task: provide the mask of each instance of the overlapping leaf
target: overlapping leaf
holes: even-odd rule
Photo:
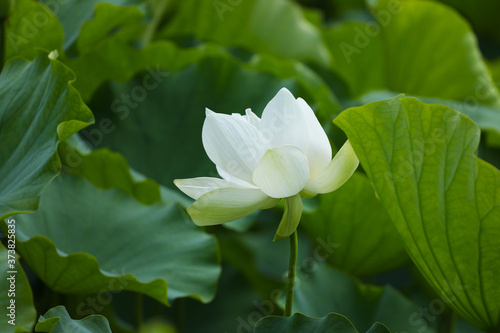
[[[97,189],[85,180],[72,175],[67,175],[58,178],[47,190],[42,199],[40,211],[35,214],[18,216],[19,222],[17,247],[19,252],[37,275],[53,290],[62,293],[88,293],[104,291],[118,292],[125,289],[146,294],[165,304],[176,298],[190,296],[205,302],[213,298],[215,286],[220,270],[215,240],[193,224],[179,205],[162,202],[149,206],[142,205],[129,195],[117,189],[107,190]]]
[[[391,97],[398,93],[404,93],[448,104],[468,115],[483,128],[498,135],[500,131],[500,96],[492,81],[480,54],[475,36],[466,21],[454,11],[446,6],[435,2],[421,1],[371,1],[376,19],[366,22],[354,22],[342,24],[325,31],[325,37],[338,65],[334,69],[347,81],[351,97],[358,98],[364,95],[363,102],[381,99],[379,94],[367,93],[384,91],[386,97]]]
[[[256,53],[268,53],[284,58],[294,58],[307,61],[313,61],[326,67],[330,64],[331,58],[322,40],[320,32],[314,25],[307,21],[298,5],[284,0],[269,1],[265,0],[251,1],[235,1],[231,2],[206,0],[199,1],[190,0],[173,3],[167,15],[171,18],[160,33],[160,37],[167,38],[195,36],[199,40],[216,42],[225,46],[239,46]]]
[[[422,273],[444,301],[470,323],[488,332],[498,331],[500,327],[500,289],[496,280],[500,273],[500,241],[500,171],[475,156],[479,138],[479,128],[469,119],[457,112],[442,105],[426,105],[413,98],[397,97],[344,111],[335,121],[347,134],[362,164],[401,236],[410,255]]]
[[[72,85],[74,74],[58,61],[49,59],[46,53],[40,53],[33,62],[19,59],[13,60],[6,65],[0,76],[0,99],[2,103],[0,111],[0,140],[2,147],[0,154],[0,218],[20,212],[32,212],[36,210],[42,191],[60,171],[61,166],[57,153],[57,144],[94,121],[92,114]]]
[[[65,171],[78,175],[86,179],[96,186],[105,189],[118,188],[130,194],[140,202],[147,205],[161,201],[160,188],[157,183],[150,179],[146,179],[141,175],[130,170],[127,162],[120,154],[105,149],[101,149],[90,152],[83,152],[76,147],[84,145],[84,142],[76,137],[70,137],[75,147],[66,141],[61,144],[58,150],[61,161],[66,168]]]
[[[49,51],[56,49],[62,52],[63,29],[57,17],[44,5],[34,0],[18,0],[11,1],[13,5],[6,25],[5,38],[5,59],[7,60],[15,56],[31,59],[35,58],[36,54],[36,48],[42,48]]]
[[[98,315],[92,315],[80,320],[73,320],[68,313],[64,306],[57,306],[57,307],[50,309],[47,313],[40,317],[35,329],[36,332],[62,333],[85,332],[89,332],[112,333],[108,322],[105,317]]]
[[[48,0],[41,0],[59,19],[64,29],[64,49],[67,50],[76,42],[81,32],[83,25],[94,17],[95,8],[103,2],[105,7],[107,3],[119,6],[130,6],[135,5],[139,6],[145,2],[142,0],[90,0],[85,1],[71,0],[60,1]],[[113,20],[107,21],[110,23],[122,20],[126,17],[114,17]],[[106,34],[110,32],[104,29],[99,32]],[[132,11],[136,11],[138,8],[131,8]]]
[[[293,311],[300,312],[312,317],[322,317],[331,312],[341,314],[347,317],[359,331],[363,332],[369,329],[374,322],[381,322],[394,332],[423,333],[432,333],[436,331],[430,325],[419,325],[418,319],[423,318],[418,313],[419,306],[405,298],[401,293],[390,286],[381,287],[363,284],[339,271],[326,265],[320,265],[306,274],[302,274],[300,279],[296,283],[295,299]]]

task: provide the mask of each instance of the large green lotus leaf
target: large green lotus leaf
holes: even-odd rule
[[[19,59],[12,60],[5,67],[0,76],[0,99],[2,103],[0,110],[0,140],[2,147],[0,154],[0,219],[12,214],[23,212],[32,212],[37,209],[41,193],[44,189],[59,172],[61,167],[57,152],[58,143],[94,121],[93,116],[72,84],[75,75],[59,61],[49,59],[46,53],[40,53],[33,62]]]
[[[83,25],[76,46],[77,56],[63,60],[74,70],[78,77],[76,85],[85,100],[89,99],[97,88],[105,81],[109,80],[122,81],[129,81],[136,72],[147,70],[156,72],[160,67],[165,71],[178,71],[208,56],[230,57],[221,47],[207,44],[194,48],[182,49],[170,42],[161,40],[148,44],[140,50],[135,47],[136,41],[143,36],[144,25],[140,23],[143,13],[136,7],[120,7],[105,3],[101,3],[95,7],[95,16]],[[336,99],[324,81],[313,71],[303,64],[293,59],[284,60],[269,54],[261,54],[250,59],[251,67],[263,72],[268,73],[286,80],[293,79],[300,83],[314,99],[318,104],[319,109],[330,115],[338,110]],[[120,57],[115,56],[120,53]]]
[[[491,89],[493,84],[479,52],[474,34],[465,20],[453,10],[436,2],[424,1],[401,2],[393,9],[388,5],[395,1],[387,1],[387,17],[379,13],[377,21],[343,24],[325,31],[325,37],[338,65],[335,68],[348,83],[353,97],[358,97],[371,90],[387,90],[421,96],[461,101],[481,93],[481,104],[496,106],[500,105],[499,93]],[[373,76],[379,80],[371,80],[368,86],[363,84],[362,74]],[[368,70],[376,67],[373,74]],[[408,40],[415,41],[408,44]]]
[[[313,318],[300,313],[296,313],[290,317],[282,317],[272,316],[264,318],[258,322],[254,330],[254,333],[301,333],[320,332],[343,333],[359,333],[347,318],[339,314],[331,313],[321,318]],[[391,333],[383,324],[375,323],[366,333]]]
[[[479,128],[469,119],[458,112],[442,105],[427,105],[414,98],[398,97],[343,111],[335,121],[346,133],[383,204],[401,236],[409,254],[422,273],[443,300],[462,317],[474,325],[489,332],[497,332],[500,328],[500,288],[498,284],[500,252],[500,171],[475,156],[480,134]]]
[[[173,186],[172,179],[206,176],[218,176],[213,165],[207,157],[202,145],[201,131],[205,116],[205,107],[217,112],[229,113],[238,112],[243,113],[246,108],[251,108],[260,115],[265,106],[284,85],[297,95],[309,100],[307,92],[300,87],[295,80],[285,80],[251,69],[235,60],[224,57],[208,57],[180,71],[159,77],[156,87],[149,89],[143,87],[144,82],[153,82],[153,74],[147,73],[125,84],[111,84],[108,91],[104,91],[98,100],[91,104],[97,118],[97,125],[103,119],[109,119],[117,126],[112,135],[97,136],[92,133],[93,129],[81,131],[81,137],[92,144],[101,145],[122,153],[132,168],[166,186]]]
[[[170,42],[166,41],[155,42],[139,50],[134,48],[121,40],[111,39],[99,45],[99,48],[94,48],[89,50],[75,58],[69,59],[65,59],[65,63],[77,73],[78,79],[75,85],[81,93],[84,100],[90,100],[96,89],[106,81],[110,80],[124,82],[130,80],[137,72],[142,71],[150,73],[156,73],[155,76],[161,82],[168,71],[177,71],[193,63],[196,63],[204,54],[221,53],[213,47],[205,48],[198,48],[180,49]],[[149,87],[153,86],[157,81],[149,81]],[[95,59],[100,59],[100,63],[96,63]],[[117,58],[115,54],[120,54],[121,56]]]
[[[335,69],[345,80],[350,90],[351,97],[357,99],[372,91],[388,91],[393,96],[399,93],[404,93],[424,98],[447,100],[451,103],[455,103],[454,107],[467,114],[483,128],[500,133],[500,96],[494,85],[478,49],[476,38],[466,21],[456,12],[444,5],[428,1],[415,1],[401,2],[389,1],[373,1],[376,20],[368,22],[350,22],[327,29],[324,34],[337,65]],[[495,120],[489,123],[481,120],[483,111]],[[490,109],[483,109],[479,106],[493,107],[493,115]]]
[[[142,49],[138,49],[132,45],[133,41],[137,40],[144,28],[139,22],[143,16],[142,12],[136,7],[121,7],[106,3],[95,4],[95,0],[90,2],[95,10],[93,18],[87,17],[82,24],[74,50],[77,55],[64,60],[75,72],[79,78],[76,84],[84,100],[88,100],[97,87],[104,81],[111,79],[122,81],[126,81],[131,78],[134,73],[150,64],[154,67],[162,62],[147,62],[152,57],[163,60],[160,56],[167,56],[172,52],[167,43],[150,45]],[[176,64],[191,60],[190,52],[183,52],[181,59],[177,59]],[[68,7],[80,6],[74,2],[73,6]]]
[[[318,196],[319,203],[317,209],[312,212],[304,212],[302,220],[300,225],[318,245],[324,242],[324,238],[328,235],[332,242],[336,244],[335,248],[330,251],[323,250],[316,253],[319,258],[326,261],[335,267],[356,276],[372,275],[396,268],[407,262],[408,257],[399,236],[383,206],[373,193],[373,189],[367,177],[360,173],[355,173],[346,184],[336,191],[329,194]]]
[[[5,35],[5,60],[14,56],[18,56],[30,59],[36,58],[36,48],[42,48],[51,51],[57,49],[62,52],[63,30],[59,21],[55,15],[45,6],[34,0],[18,0],[12,1],[13,7],[7,21]]]
[[[315,62],[326,67],[330,65],[331,57],[322,39],[319,29],[312,24],[305,18],[300,6],[291,2],[283,0],[276,0],[236,1],[188,0],[173,3],[166,16],[170,18],[159,35],[166,38],[193,36],[202,41],[212,41],[227,46],[239,46],[256,53],[268,53],[284,58],[289,58]]]
[[[62,333],[87,332],[112,333],[107,319],[103,316],[97,315],[92,315],[80,320],[73,320],[68,313],[64,306],[58,306],[51,309],[40,318],[34,330],[37,332]]]
[[[66,0],[62,1],[54,0],[41,0],[59,19],[64,29],[64,49],[67,50],[76,42],[84,24],[93,18],[95,9],[97,5],[109,3],[118,6],[127,6],[140,5],[144,3],[144,0],[88,0],[84,1],[78,0]],[[124,17],[115,17],[113,21],[120,21]],[[99,33],[108,33],[108,31],[103,30]]]
[[[84,25],[78,40],[78,56],[64,61],[75,71],[78,77],[76,85],[85,100],[89,99],[97,88],[105,81],[109,80],[122,81],[129,81],[138,71],[156,71],[160,68],[165,71],[178,71],[209,56],[230,57],[221,48],[213,45],[205,45],[194,48],[182,49],[167,41],[156,41],[147,45],[143,49],[138,49],[131,45],[131,41],[136,40],[144,27],[138,23],[142,16],[141,12],[136,7],[118,7],[107,4],[100,4],[95,11],[95,17]],[[338,103],[330,90],[323,80],[313,71],[303,64],[291,59],[285,61],[269,54],[262,54],[251,59],[251,67],[261,72],[268,73],[286,80],[294,79],[301,84],[316,101],[320,110],[329,115],[338,111]],[[111,29],[118,30],[118,33],[109,34],[101,33]],[[115,56],[120,53],[120,57]]]
[[[142,17],[141,11],[135,7],[120,7],[105,3],[100,3],[95,9],[95,17],[84,24],[77,43],[77,56],[64,59],[65,63],[76,72],[78,79],[75,85],[81,93],[84,100],[89,100],[97,88],[104,82],[110,80],[125,82],[130,80],[137,72],[142,71],[152,73],[155,81],[147,82],[147,87],[155,86],[157,82],[161,82],[168,71],[177,71],[190,65],[209,55],[223,53],[218,48],[213,46],[183,49],[178,47],[170,41],[158,41],[147,45],[140,50],[131,44],[139,37],[144,28],[139,22]],[[116,31],[115,33],[103,34],[102,31]],[[115,56],[120,53],[120,57]]]
[[[36,274],[54,291],[62,293],[90,293],[103,291],[130,290],[146,294],[165,304],[176,298],[188,296],[207,302],[213,298],[217,279],[220,272],[216,242],[213,236],[207,235],[184,214],[183,207],[163,201],[150,206],[144,206],[127,194],[118,189],[104,190],[96,188],[83,179],[72,175],[65,175],[56,179],[43,196],[39,213],[18,216],[18,251]]]
[[[16,332],[27,332],[31,331],[33,325],[36,320],[36,311],[33,302],[33,297],[30,285],[25,273],[14,250],[9,250],[0,244],[0,289],[2,293],[0,297],[0,305],[3,315],[0,324],[0,331],[5,333]],[[8,225],[15,225],[15,220],[10,219]],[[9,316],[12,311],[8,308],[13,308],[13,317]],[[15,233],[6,233],[7,237]],[[15,286],[13,289],[11,283],[14,282]],[[12,306],[11,300],[15,301]],[[15,230],[15,228],[10,227],[11,230]],[[12,240],[12,237],[7,238]]]
[[[359,97],[369,92],[374,91],[383,90],[387,86],[387,82],[385,78],[386,74],[383,39],[379,36],[370,39],[362,49],[357,48],[355,43],[358,39],[356,38],[360,31],[364,32],[367,23],[346,21],[332,27],[324,29],[324,36],[326,41],[335,60],[335,65],[334,69],[346,83],[348,88],[348,95],[353,98]],[[373,64],[381,64],[374,67]]]
[[[81,93],[84,100],[88,100],[99,86],[106,80],[128,81],[137,71],[142,70],[149,66],[153,70],[162,65],[171,70],[177,70],[195,61],[201,54],[200,50],[192,49],[181,51],[171,43],[164,41],[150,44],[140,50],[131,44],[138,39],[145,28],[140,22],[143,17],[142,11],[137,7],[133,6],[121,7],[106,3],[100,3],[96,5],[96,1],[91,1],[87,4],[77,1],[69,1],[67,5],[63,6],[64,10],[72,11],[77,7],[90,5],[84,11],[95,10],[94,16],[90,17],[86,12],[84,20],[78,24],[79,34],[71,38],[71,43],[77,42],[72,50],[76,55],[64,59],[65,63],[74,70],[78,78],[75,85]],[[67,22],[71,25],[75,22]]]
[[[465,0],[438,0],[452,7],[459,11],[461,15],[463,15],[472,26],[476,34],[481,42],[489,43],[494,42],[498,45],[500,42],[500,34],[498,29],[491,28],[496,25],[498,17],[497,15],[500,11],[500,2],[487,0],[478,0],[473,2]],[[485,50],[485,54],[487,54],[489,50]]]
[[[61,161],[65,167],[65,171],[77,175],[86,179],[91,182],[94,186],[105,189],[118,188],[124,191],[135,198],[142,203],[148,205],[161,201],[160,187],[155,181],[148,179],[130,169],[127,162],[123,156],[117,153],[104,148],[88,152],[79,149],[83,142],[76,135],[60,144],[58,151]]]
[[[415,325],[415,321],[422,318],[418,313],[419,306],[404,297],[401,293],[390,286],[382,287],[363,284],[341,272],[326,265],[319,265],[315,269],[304,275],[296,283],[293,311],[300,312],[313,317],[322,317],[331,312],[341,314],[347,317],[359,331],[363,332],[368,330],[374,322],[381,322],[394,332],[421,333],[432,333],[436,331],[429,325]]]
[[[76,56],[65,58],[65,62],[76,74],[78,79],[75,83],[84,100],[89,100],[97,88],[104,82],[110,80],[125,82],[129,80],[139,71],[147,71],[154,74],[156,80],[162,80],[166,71],[177,71],[197,61],[202,57],[212,54],[221,54],[220,50],[215,47],[205,47],[182,49],[169,41],[160,41],[151,43],[140,49],[133,44],[140,36],[145,28],[140,22],[143,17],[142,12],[136,7],[120,7],[105,3],[99,3],[95,8],[95,16],[83,24],[76,45]],[[152,81],[146,86],[150,87],[158,81]]]

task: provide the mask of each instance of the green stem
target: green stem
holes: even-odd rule
[[[290,254],[288,274],[287,285],[287,290],[285,310],[285,316],[288,317],[292,315],[293,302],[294,292],[294,285],[296,273],[296,269],[298,248],[298,240],[297,233],[296,229],[290,237]]]
[[[438,333],[451,333],[455,332],[455,326],[457,318],[457,314],[450,309],[446,309],[448,310],[443,314],[443,317],[439,326],[438,327]]]
[[[140,329],[143,323],[143,297],[141,293],[136,293],[136,324],[138,329]]]
[[[176,328],[176,332],[183,333],[185,328],[186,307],[186,300],[185,298],[175,299],[174,309],[175,311],[175,318],[176,318],[175,322]]]

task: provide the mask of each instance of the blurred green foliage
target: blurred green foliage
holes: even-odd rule
[[[1,21],[0,130],[0,207],[4,244],[8,246],[9,220],[16,219],[17,327],[0,322],[2,332],[40,331],[69,332],[84,328],[93,332],[253,332],[285,332],[455,332],[500,332],[499,252],[500,214],[500,94],[500,39],[497,25],[498,3],[493,1],[317,0],[91,0],[17,0],[11,4],[8,17]],[[258,115],[282,86],[311,104],[336,150],[349,137],[362,165],[347,184],[334,193],[304,200],[304,214],[299,229],[299,266],[295,310],[301,312],[283,319],[283,293],[288,251],[287,241],[272,242],[283,208],[264,211],[228,225],[203,228],[194,225],[184,209],[193,201],[173,190],[173,178],[218,176],[202,147],[201,132],[206,108],[229,114],[251,108]],[[2,247],[2,275],[7,273],[7,250]],[[1,293],[0,304],[9,304],[8,293]],[[47,54],[57,49],[58,59]]]

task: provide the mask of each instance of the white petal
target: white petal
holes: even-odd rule
[[[331,148],[327,136],[316,117],[313,111],[302,98],[296,99],[286,88],[282,88],[272,100],[268,104],[265,108],[262,115],[262,119],[259,125],[259,129],[268,139],[272,147],[284,145],[294,145],[302,149],[309,161],[310,172],[310,176],[314,176],[328,164],[332,157]]]
[[[328,193],[334,191],[345,183],[351,176],[359,165],[359,161],[348,139],[346,142],[326,168],[321,171],[314,177],[310,180],[304,189],[309,192],[316,193]]]
[[[308,159],[310,168],[310,177],[314,176],[328,165],[332,158],[332,149],[328,138],[323,128],[319,122],[313,110],[302,98],[298,98],[297,102],[301,108],[306,117],[308,128],[308,134],[309,138],[308,142],[308,146],[304,151]]]
[[[289,237],[296,229],[300,221],[303,209],[303,205],[300,194],[296,195],[285,199],[284,206],[284,213],[274,238],[273,241],[277,241]]]
[[[308,182],[309,174],[309,167],[306,157],[300,148],[290,145],[275,147],[267,150],[253,173],[253,182],[265,193],[271,197],[278,198],[290,197],[300,192]]]
[[[269,200],[273,200],[261,191],[257,189],[237,188],[219,188],[203,194],[195,203],[189,207],[187,211],[195,223],[200,226],[216,225],[236,220],[252,213],[261,207],[266,206]]]
[[[245,120],[247,119],[239,113],[232,113],[231,116],[237,118]]]
[[[263,112],[259,128],[269,141],[273,147],[291,144],[298,146],[302,140],[301,133],[307,128],[304,116],[294,97],[286,88],[282,88],[266,106]]]
[[[224,179],[230,182],[238,185],[242,187],[251,188],[257,189],[258,187],[249,183],[248,182],[235,177],[230,174],[221,168],[217,166],[216,168],[219,175]]]
[[[202,195],[208,192],[218,188],[227,187],[241,187],[241,185],[233,183],[227,180],[223,179],[208,177],[200,177],[198,178],[182,179],[178,179],[174,180],[174,184],[183,192],[187,195],[194,199],[198,199]]]
[[[269,147],[269,143],[256,127],[252,125],[241,116],[234,116],[223,114],[217,114],[207,109],[207,116],[204,123],[202,133],[202,138],[203,144],[208,156],[216,165],[235,177],[250,182],[252,181],[252,173],[264,153]]]
[[[246,115],[245,116],[246,120],[256,127],[259,128],[260,123],[261,119],[254,113],[252,112],[250,108],[249,108],[245,110]]]

